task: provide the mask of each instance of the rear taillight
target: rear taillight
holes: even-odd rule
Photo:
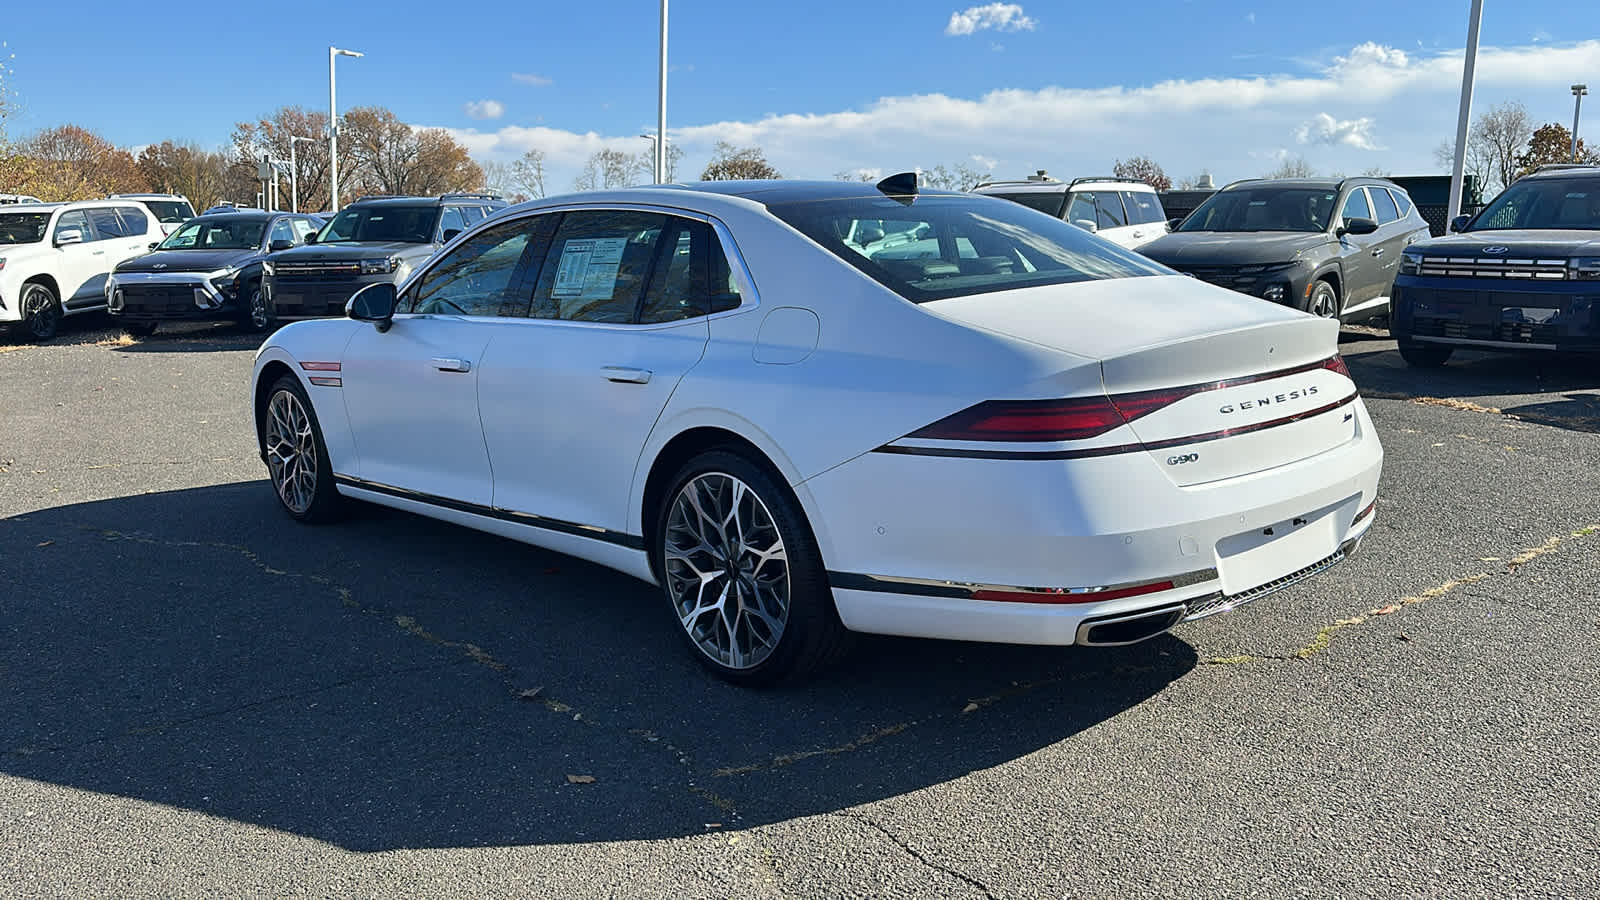
[[[1039,589],[1024,591],[1010,590],[980,589],[973,592],[972,599],[985,601],[1018,602],[1042,604],[1069,604],[1094,603],[1170,590],[1176,586],[1172,580],[1163,580],[1137,585],[1089,589]]]
[[[1056,400],[988,401],[959,412],[909,435],[913,438],[940,440],[1015,442],[1046,442],[1080,440],[1097,436],[1124,425],[1126,421],[1108,397],[1078,398]]]
[[[1352,377],[1345,363],[1340,355],[1337,354],[1324,361],[1320,367],[1340,374],[1348,378]]]

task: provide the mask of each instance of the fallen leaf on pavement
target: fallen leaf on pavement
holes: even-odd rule
[[[530,700],[537,699],[543,691],[543,687],[540,686],[529,689],[525,689],[518,694],[519,699]]]
[[[51,545],[54,543],[53,540],[48,540],[37,543],[35,547],[46,547]]]
[[[1401,605],[1397,604],[1390,604],[1390,605],[1372,610],[1369,615],[1385,615],[1393,613],[1401,609]]]
[[[963,715],[979,710],[979,705],[975,702],[969,702],[962,710]]]
[[[569,784],[591,784],[596,782],[596,778],[592,775],[578,774],[567,774],[566,778]]]
[[[1405,642],[1410,642],[1413,640],[1403,632],[1396,635],[1398,640]]]

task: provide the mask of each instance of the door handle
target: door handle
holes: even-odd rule
[[[1375,257],[1381,257],[1384,253],[1383,248],[1378,248],[1373,250],[1371,255]]]
[[[647,384],[653,374],[650,370],[638,368],[614,366],[606,366],[601,369],[603,375],[610,381],[620,383]]]
[[[436,357],[431,360],[432,364],[437,370],[447,372],[459,372],[463,373],[471,371],[471,362],[465,359]]]
[[[91,255],[99,256],[104,255],[105,251],[103,250],[95,250],[91,251]]]

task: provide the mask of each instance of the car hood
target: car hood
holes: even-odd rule
[[[1325,233],[1295,232],[1180,232],[1166,235],[1140,247],[1138,252],[1160,263],[1177,268],[1189,266],[1226,266],[1267,264],[1293,261],[1300,254],[1329,243],[1333,240]]]
[[[1407,252],[1433,256],[1498,256],[1502,258],[1528,258],[1565,259],[1575,256],[1600,256],[1600,230],[1569,230],[1525,229],[1521,230],[1493,230],[1471,231],[1417,243],[1407,248]],[[1488,248],[1506,248],[1489,253]]]
[[[318,261],[378,258],[399,254],[408,255],[432,251],[434,245],[409,242],[350,242],[308,245],[282,251],[273,255],[273,260],[314,262]]]
[[[231,266],[240,266],[258,257],[261,251],[255,249],[230,249],[226,250],[171,250],[151,252],[120,263],[115,268],[116,273],[177,272],[211,272]]]

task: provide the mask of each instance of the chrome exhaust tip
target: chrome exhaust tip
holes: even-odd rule
[[[1086,646],[1122,646],[1140,642],[1157,636],[1168,631],[1182,620],[1188,608],[1182,603],[1086,620],[1080,624],[1075,643]]]

